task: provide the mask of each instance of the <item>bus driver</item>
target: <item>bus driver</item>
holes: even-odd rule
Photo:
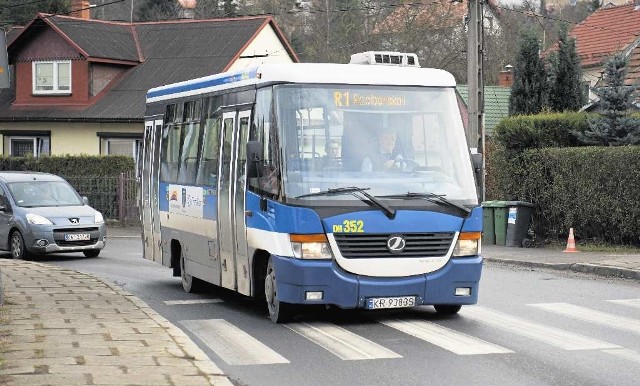
[[[388,128],[379,132],[377,138],[377,146],[375,152],[365,157],[362,162],[361,171],[384,171],[401,169],[404,162],[402,155],[396,150],[396,132],[392,129]]]

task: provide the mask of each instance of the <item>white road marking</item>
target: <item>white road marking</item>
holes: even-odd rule
[[[184,320],[179,322],[191,331],[223,360],[230,365],[257,365],[266,364],[289,363],[287,359],[271,349],[237,327],[222,319],[214,319],[210,320]]]
[[[493,310],[482,307],[474,306],[463,308],[461,315],[467,318],[483,323],[535,340],[566,350],[582,350],[616,348],[620,348],[620,346],[601,341],[556,328],[532,322]]]
[[[175,300],[171,301],[169,300],[163,302],[167,305],[184,305],[205,304],[210,304],[221,303],[224,301],[221,299],[194,299],[190,300]]]
[[[627,349],[612,349],[610,350],[602,350],[603,352],[614,355],[621,358],[631,361],[635,362],[640,363],[640,354],[637,352]]]
[[[621,330],[629,331],[640,335],[640,322],[639,320],[611,314],[579,306],[566,303],[546,303],[544,304],[531,304],[531,306],[551,312],[576,319],[602,325]]]
[[[306,323],[292,323],[285,325],[288,328],[344,360],[365,360],[387,358],[401,358],[402,356],[365,338],[351,332],[339,326],[330,323],[322,322],[316,322]]]
[[[417,319],[405,320],[380,320],[381,323],[422,340],[433,344],[459,355],[476,355],[483,354],[512,353],[513,351],[505,348],[468,335],[427,321]]]
[[[610,302],[627,306],[635,308],[640,309],[640,299],[625,299],[623,300],[607,300]]]

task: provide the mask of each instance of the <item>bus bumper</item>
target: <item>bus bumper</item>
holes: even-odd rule
[[[465,305],[477,303],[479,283],[483,261],[481,256],[450,259],[444,267],[437,271],[426,274],[400,278],[387,277],[378,278],[355,275],[342,270],[334,261],[302,260],[287,257],[273,256],[278,279],[278,299],[283,302],[297,304],[330,304],[345,308],[366,308],[367,298],[406,296],[416,296],[416,305],[458,304]],[[306,300],[306,292],[322,292],[322,300]],[[470,288],[470,296],[455,296],[456,288]]]

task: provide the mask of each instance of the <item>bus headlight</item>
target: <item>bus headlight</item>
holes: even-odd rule
[[[481,250],[481,245],[480,241],[481,237],[481,232],[461,232],[453,252],[453,257],[470,256],[474,256],[480,254]]]
[[[331,259],[333,256],[327,239],[325,234],[306,234],[308,235],[291,234],[290,236],[294,257],[300,259]]]

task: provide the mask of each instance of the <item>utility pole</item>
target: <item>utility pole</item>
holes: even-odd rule
[[[479,199],[484,202],[485,196],[485,144],[484,121],[484,93],[483,70],[483,4],[485,0],[468,0],[468,47],[467,51],[468,59],[468,103],[469,125],[468,136],[469,146],[472,154],[480,154],[482,159],[480,171],[478,174],[478,183]]]

